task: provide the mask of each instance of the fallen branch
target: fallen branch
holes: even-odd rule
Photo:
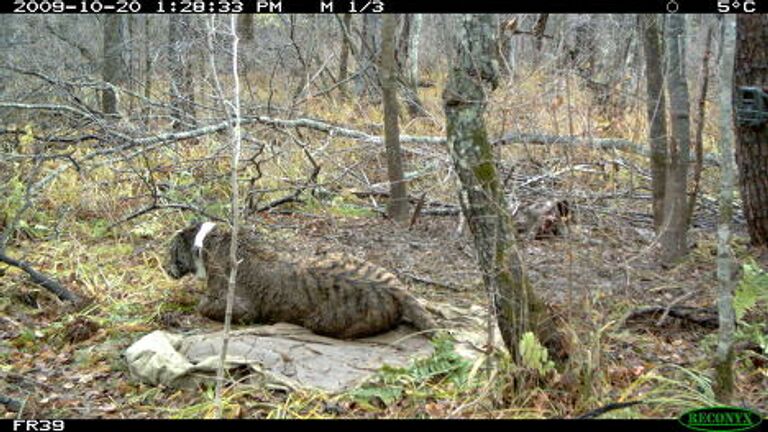
[[[211,214],[193,205],[172,203],[173,204],[162,204],[154,203],[149,206],[136,211],[135,212],[108,226],[107,230],[111,230],[120,225],[156,210],[173,209],[189,211],[199,214],[207,218],[207,220],[212,221],[225,222],[224,219]]]
[[[628,140],[615,138],[605,138],[575,137],[554,135],[523,133],[511,133],[493,141],[493,145],[506,145],[519,143],[526,144],[551,145],[555,144],[564,145],[572,145],[587,146],[605,150],[617,150],[637,154],[650,158],[650,151],[643,145]],[[711,154],[704,156],[704,161],[707,165],[718,166],[719,162],[718,157]]]
[[[85,141],[98,141],[102,138],[92,134],[88,134],[74,137],[46,136],[34,134],[33,137],[36,140],[49,143],[72,144],[79,144]],[[28,134],[28,131],[20,129],[10,128],[12,129],[0,127],[0,134],[6,134],[10,135],[23,136]]]
[[[299,197],[304,188],[298,188],[290,195],[277,199],[266,204],[256,209],[254,213],[259,213],[276,208],[282,205],[292,203],[302,203],[303,201]]]
[[[719,324],[716,308],[706,308],[686,306],[674,306],[670,308],[661,306],[649,306],[636,309],[628,313],[621,321],[625,326],[627,322],[646,316],[654,316],[665,313],[669,316],[688,321],[706,328],[718,328]]]
[[[642,401],[630,401],[626,402],[610,403],[601,407],[588,412],[579,416],[575,419],[588,419],[595,418],[601,415],[614,410],[625,408],[643,403]]]
[[[21,269],[28,274],[33,282],[45,288],[56,295],[60,299],[64,301],[77,301],[78,297],[66,289],[58,282],[52,278],[44,274],[37,271],[28,263],[14,259],[0,252],[0,261],[11,266]]]

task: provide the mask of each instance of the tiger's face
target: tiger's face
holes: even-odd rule
[[[188,274],[196,271],[193,248],[195,237],[200,228],[201,224],[194,224],[176,233],[172,239],[169,247],[167,259],[163,266],[166,273],[171,277],[175,279],[179,279]]]

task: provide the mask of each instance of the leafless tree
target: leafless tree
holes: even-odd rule
[[[189,47],[192,42],[192,16],[183,14],[169,16],[168,52],[167,50],[169,78],[169,92],[171,99],[171,115],[173,119],[173,126],[177,131],[185,127],[193,127],[195,123],[195,102],[192,67],[189,55]]]
[[[664,207],[668,156],[667,147],[666,100],[663,87],[664,83],[664,72],[662,63],[664,56],[662,45],[660,40],[661,36],[658,24],[659,17],[655,15],[641,15],[639,19],[643,37],[643,44],[645,56],[646,86],[647,91],[646,104],[646,109],[649,128],[649,139],[651,150],[651,176],[653,199],[652,203],[653,211],[654,225],[657,231],[661,228],[664,220]]]
[[[683,15],[673,14],[666,17],[666,28],[665,32],[666,42],[665,51],[668,68],[667,90],[669,95],[669,105],[671,129],[668,172],[666,182],[664,213],[665,221],[660,240],[662,251],[662,259],[665,264],[673,264],[687,253],[687,234],[688,230],[687,207],[687,188],[690,142],[690,105],[685,63],[686,44],[684,39],[685,19]]]
[[[390,185],[390,196],[387,211],[390,218],[402,224],[409,220],[409,205],[405,180],[403,170],[402,157],[399,139],[399,104],[397,98],[397,68],[395,58],[395,35],[397,20],[397,16],[393,14],[386,14],[383,19],[381,40],[382,44],[380,63],[381,82],[383,97],[388,178]]]
[[[353,48],[350,33],[351,33],[352,15],[350,14],[344,14],[341,18],[340,22],[341,30],[341,47],[339,57],[339,72],[338,77],[340,90],[342,94],[346,94],[346,81],[348,75],[350,52]]]
[[[125,58],[126,42],[126,19],[125,15],[115,14],[104,17],[103,40],[103,54],[102,75],[103,79],[108,85],[115,86],[120,86],[126,83],[127,77],[127,66]],[[106,87],[102,93],[102,111],[106,114],[118,114],[118,104],[117,93],[113,87]]]

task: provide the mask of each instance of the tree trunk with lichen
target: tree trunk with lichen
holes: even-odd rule
[[[717,274],[719,282],[718,303],[719,321],[718,343],[714,363],[715,372],[713,386],[717,401],[730,405],[734,389],[734,378],[733,367],[734,355],[733,346],[735,330],[735,314],[733,306],[733,296],[735,285],[735,259],[730,245],[731,235],[730,225],[733,215],[733,198],[735,186],[735,134],[733,121],[732,90],[736,33],[735,17],[731,15],[723,17],[723,28],[721,35],[720,95],[719,102],[721,136],[719,144],[721,159],[721,182],[719,198],[719,210],[717,256]]]
[[[497,87],[499,76],[495,32],[492,15],[473,15],[462,16],[458,29],[456,55],[443,96],[447,125],[447,140],[453,163],[461,183],[460,204],[473,236],[483,280],[492,302],[503,340],[515,362],[520,362],[519,341],[525,332],[534,331],[544,343],[550,337],[541,333],[539,325],[544,305],[534,296],[524,271],[524,266],[515,244],[503,189],[498,178],[493,152],[487,136],[484,120],[488,92]]]

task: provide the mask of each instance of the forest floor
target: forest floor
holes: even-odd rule
[[[396,399],[352,393],[330,396],[317,392],[235,386],[227,392],[228,414],[241,417],[546,417],[573,416],[610,401],[644,400],[649,403],[608,414],[619,417],[675,416],[683,409],[712,401],[707,372],[715,345],[715,329],[672,317],[661,320],[659,313],[631,322],[623,321],[630,311],[646,306],[684,305],[706,309],[715,305],[715,235],[711,217],[699,216],[691,233],[692,251],[682,264],[664,271],[658,264],[651,221],[637,206],[647,206],[647,200],[630,196],[600,200],[581,200],[572,192],[576,219],[565,236],[522,242],[520,249],[537,294],[567,317],[574,345],[569,369],[523,393],[509,396],[503,385],[486,387],[485,399],[473,402],[473,388],[442,380],[404,384]],[[47,243],[26,242],[21,248],[33,248],[39,269],[59,273],[75,257],[79,268],[63,280],[96,300],[87,308],[74,313],[15,272],[2,275],[0,333],[0,392],[26,401],[25,416],[58,417],[150,418],[155,417],[203,417],[213,415],[211,388],[189,390],[147,386],[132,379],[120,354],[134,341],[152,330],[217,329],[219,325],[199,317],[194,311],[197,283],[190,278],[176,284],[161,273],[162,243],[152,232],[110,238],[87,241],[74,236]],[[331,249],[345,251],[393,270],[422,299],[459,305],[486,305],[486,298],[467,231],[459,232],[457,216],[423,216],[407,230],[376,215],[344,216],[336,212],[299,210],[292,214],[264,214],[258,219],[259,226],[297,250]],[[768,373],[764,358],[747,350],[737,353],[738,400],[745,406],[768,412]],[[740,259],[758,255],[748,249],[743,233],[735,238]],[[748,322],[767,322],[766,311],[749,315]],[[142,225],[160,224],[162,219],[155,215]],[[5,418],[17,415],[7,410]]]

